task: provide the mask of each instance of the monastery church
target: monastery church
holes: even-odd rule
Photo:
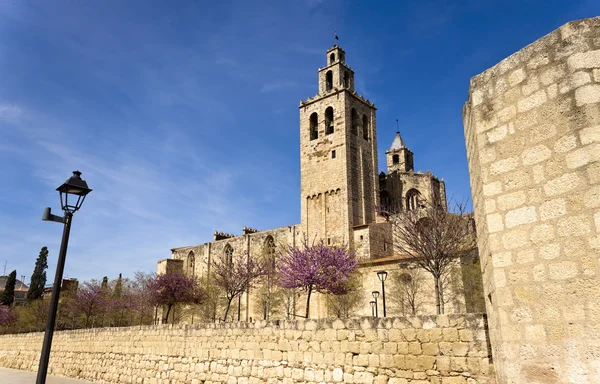
[[[387,172],[378,173],[376,108],[374,104],[357,93],[354,86],[354,71],[346,62],[345,51],[336,44],[326,52],[326,65],[318,70],[318,94],[300,102],[301,223],[268,230],[260,230],[244,227],[241,236],[215,231],[213,242],[190,246],[172,248],[172,258],[158,261],[158,274],[170,271],[183,271],[187,274],[200,277],[208,275],[212,261],[217,257],[234,261],[246,254],[257,256],[275,252],[278,246],[300,246],[305,237],[310,240],[324,240],[327,245],[346,244],[357,253],[360,263],[365,297],[356,314],[370,315],[371,291],[382,288],[375,271],[382,270],[400,273],[411,261],[395,252],[393,226],[379,212],[387,210],[399,211],[416,209],[426,201],[446,205],[445,182],[429,172],[415,172],[413,154],[397,131],[386,154]],[[268,317],[251,292],[242,297],[238,307],[240,319],[248,321]],[[311,317],[330,317],[335,315],[328,312],[324,296],[317,294],[311,302]],[[469,307],[464,298],[457,298],[446,304],[446,312],[467,312]],[[433,293],[423,298],[430,301],[426,313],[435,313]],[[474,272],[480,269],[476,253],[468,263]],[[451,280],[462,286],[463,275],[454,275]],[[304,302],[300,300],[295,312],[302,313]],[[388,313],[402,314],[395,311],[388,299]],[[451,289],[459,292],[462,288],[457,286]],[[459,267],[455,273],[462,273]]]

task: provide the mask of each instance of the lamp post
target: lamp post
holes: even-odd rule
[[[376,305],[375,301],[370,301],[370,305],[372,310],[372,317],[375,317],[375,303]]]
[[[379,295],[379,291],[374,291],[373,290],[372,295],[375,300],[375,317],[378,317],[378,305],[377,300]]]
[[[378,277],[382,284],[382,292],[383,312],[383,317],[386,317],[386,308],[385,291],[385,287],[384,283],[386,279],[388,274],[387,272],[382,270],[377,272]]]
[[[71,225],[73,213],[79,209],[83,203],[87,194],[92,191],[84,180],[81,179],[81,172],[75,170],[72,176],[56,190],[60,192],[61,207],[65,215],[63,217],[52,215],[50,207],[45,208],[42,220],[58,222],[64,224],[63,234],[51,297],[48,317],[45,332],[39,366],[37,376],[36,384],[45,384],[52,341],[62,280]]]

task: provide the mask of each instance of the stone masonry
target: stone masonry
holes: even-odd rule
[[[470,90],[463,114],[475,214],[494,361],[500,384],[600,383],[600,48],[600,18],[592,18],[568,23],[471,79]]]
[[[229,383],[305,383],[472,384],[495,384],[493,367],[491,362],[484,315],[470,314],[378,319],[369,318],[276,322],[239,323],[93,329],[55,332],[49,373],[107,383],[172,384]],[[37,370],[43,332],[0,336],[0,366],[25,370]]]

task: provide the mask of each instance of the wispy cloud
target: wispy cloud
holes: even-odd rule
[[[22,110],[18,106],[11,104],[0,104],[0,121],[9,122],[16,122],[20,118],[22,114]]]

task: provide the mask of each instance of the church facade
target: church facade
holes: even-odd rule
[[[359,306],[358,314],[370,315],[371,291],[382,288],[375,271],[383,269],[391,273],[407,268],[410,261],[396,253],[395,241],[392,224],[386,218],[386,213],[417,209],[426,201],[446,205],[445,182],[429,172],[414,172],[414,156],[397,131],[386,154],[387,172],[378,173],[378,155],[375,105],[357,93],[354,87],[354,71],[346,63],[346,53],[341,47],[335,45],[326,52],[326,65],[318,70],[318,94],[300,102],[301,223],[274,229],[260,230],[244,227],[241,234],[237,235],[215,231],[213,241],[196,245],[173,248],[171,258],[159,261],[158,273],[174,270],[198,277],[209,276],[212,261],[221,258],[236,260],[248,254],[255,256],[275,253],[280,246],[301,246],[303,239],[322,240],[329,245],[346,245],[357,253],[363,277],[364,305]],[[269,317],[257,298],[250,291],[238,303],[239,319],[246,320]],[[325,303],[325,295],[316,295],[311,303],[311,314],[316,317],[332,316]],[[464,299],[448,306],[449,312],[465,312]]]

